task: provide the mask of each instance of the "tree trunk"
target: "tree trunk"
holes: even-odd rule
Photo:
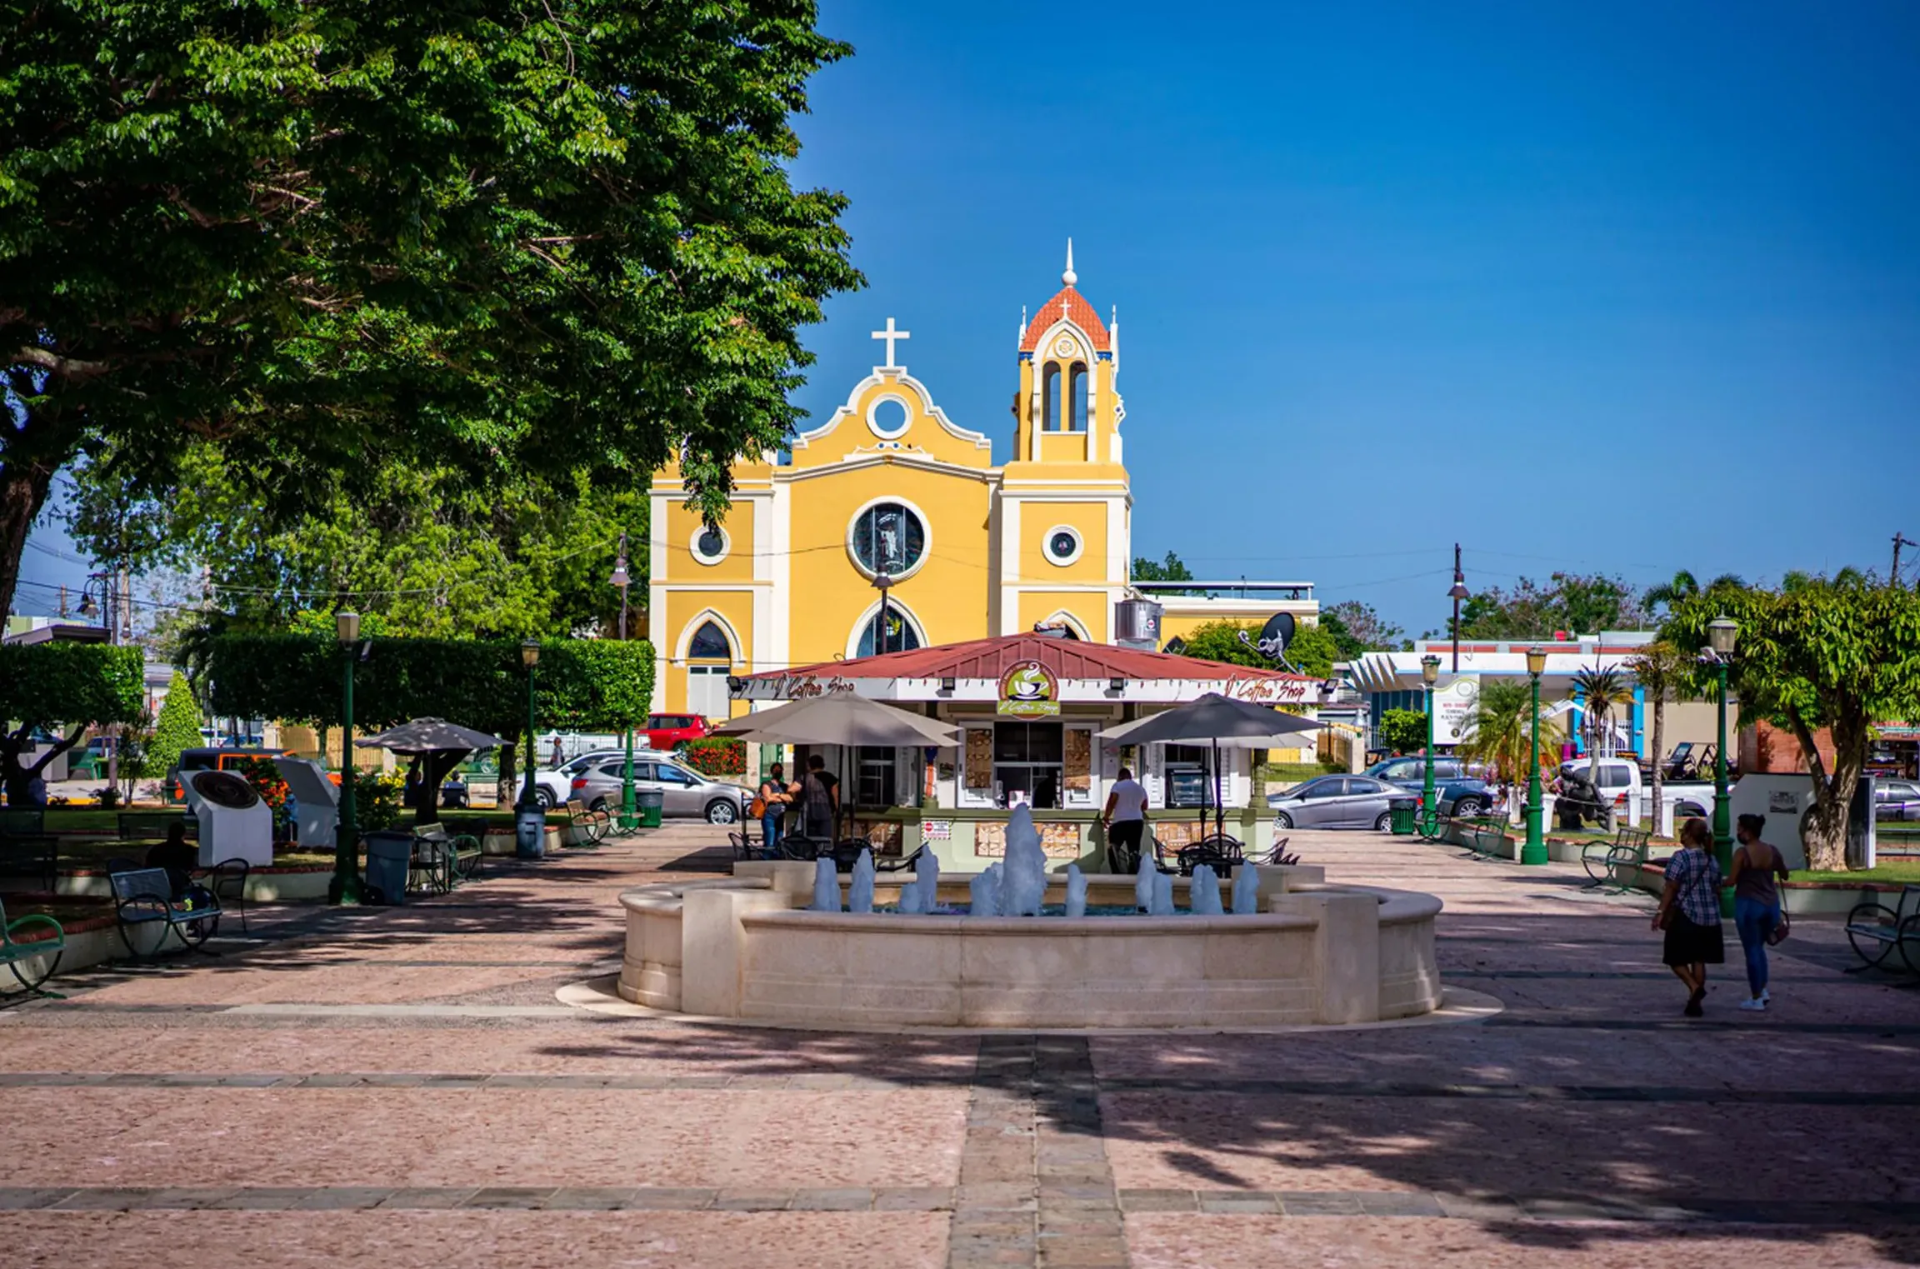
[[[1829,772],[1817,749],[1812,732],[1795,710],[1789,710],[1788,719],[1811,769],[1816,801],[1803,820],[1802,833],[1810,869],[1818,871],[1844,871],[1866,863],[1849,852],[1849,809],[1864,768],[1867,750],[1867,723],[1864,715],[1842,714],[1829,724],[1835,755],[1833,770]]]
[[[516,769],[516,747],[512,742],[501,744],[498,753],[498,767],[496,791],[496,807],[501,808],[511,807],[515,799]]]
[[[1652,753],[1651,778],[1651,829],[1657,835],[1662,819],[1664,784],[1664,692],[1654,694],[1651,738],[1650,745]]]
[[[23,552],[34,522],[44,506],[55,468],[51,465],[16,458],[10,443],[4,464],[0,464],[0,616],[13,611]]]
[[[54,743],[29,766],[24,763],[23,754],[32,744],[30,730],[25,728],[0,734],[0,787],[4,787],[8,805],[24,807],[28,805],[30,781],[46,768],[55,757],[73,748],[86,732],[83,726],[76,728],[71,735]]]

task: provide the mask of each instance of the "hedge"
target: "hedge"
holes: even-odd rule
[[[355,668],[354,712],[356,728],[379,729],[416,718],[437,717],[513,740],[527,725],[526,675],[519,642],[375,638]],[[214,639],[208,663],[214,714],[270,718],[327,726],[340,725],[343,688],[343,652],[334,640],[304,635],[237,635]],[[644,722],[650,703],[655,653],[646,641],[560,640],[542,644],[535,679],[537,725],[562,730],[617,730]]]

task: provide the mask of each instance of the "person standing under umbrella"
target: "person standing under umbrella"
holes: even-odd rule
[[[801,783],[801,813],[802,833],[809,838],[833,840],[839,809],[838,782],[836,777],[825,770],[824,758],[817,753],[809,756],[807,763],[808,769]]]

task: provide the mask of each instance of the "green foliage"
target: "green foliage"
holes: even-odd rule
[[[400,819],[404,780],[398,775],[375,771],[365,771],[355,767],[349,773],[355,797],[355,822],[359,832],[372,832],[391,828]]]
[[[1339,660],[1350,661],[1369,651],[1385,651],[1400,650],[1405,642],[1403,629],[1388,622],[1380,616],[1372,606],[1356,600],[1347,600],[1321,609],[1318,625],[1333,637],[1340,650]]]
[[[148,750],[150,774],[161,775],[177,767],[183,750],[200,746],[203,742],[201,731],[201,713],[185,674],[179,670],[175,670],[160,712]]]
[[[1571,678],[1572,694],[1582,699],[1589,723],[1590,735],[1589,739],[1590,751],[1597,763],[1598,747],[1592,743],[1592,738],[1602,735],[1615,707],[1624,708],[1632,704],[1633,694],[1624,677],[1616,667],[1581,667]]]
[[[511,740],[525,730],[527,706],[526,679],[519,642],[373,638],[370,655],[355,667],[355,725],[374,730],[419,717],[439,717]],[[339,645],[331,638],[297,635],[229,636],[211,641],[210,668],[215,713],[339,726],[343,701],[343,661]],[[644,720],[650,701],[654,658],[651,645],[642,641],[568,640],[542,643],[536,677],[536,714],[539,725],[564,730],[618,730]]]
[[[144,715],[144,662],[139,648],[87,643],[52,642],[32,645],[0,644],[0,777],[11,801],[24,801],[31,778],[81,739],[86,728],[138,723]],[[27,766],[22,757],[37,732],[55,733],[63,728],[72,729]]]
[[[1317,625],[1300,625],[1285,651],[1286,660],[1300,673],[1321,679],[1330,678],[1334,663],[1345,659],[1338,641],[1333,634]]]
[[[0,313],[0,373],[18,421],[0,435],[0,608],[11,598],[23,538],[57,471],[91,451],[142,493],[169,495],[188,436],[218,444],[235,479],[277,518],[371,488],[392,462],[447,469],[484,488],[531,470],[633,483],[678,454],[692,501],[712,517],[725,511],[735,456],[779,445],[800,414],[788,399],[810,357],[798,338],[830,294],[862,283],[847,260],[840,195],[792,189],[788,174],[800,147],[788,117],[806,107],[807,78],[849,49],[816,33],[811,3],[724,6],[594,0],[394,5],[352,0],[105,0],[32,6],[0,27],[0,253],[8,288]]]
[[[1168,551],[1163,561],[1157,562],[1147,557],[1135,557],[1132,563],[1131,580],[1153,582],[1194,580],[1193,574],[1174,552]]]
[[[1490,679],[1483,681],[1473,715],[1469,718],[1465,740],[1455,748],[1457,755],[1486,764],[1502,780],[1517,781],[1526,779],[1535,756],[1531,747],[1532,723],[1532,685],[1525,681]],[[1556,769],[1562,733],[1556,721],[1544,716],[1544,706],[1538,734],[1538,760],[1543,773]]]
[[[290,789],[275,763],[270,758],[242,758],[233,767],[234,772],[244,778],[271,810],[277,813],[284,808]]]
[[[1702,588],[1693,573],[1683,569],[1676,572],[1668,582],[1658,584],[1646,591],[1641,599],[1648,611],[1662,608],[1670,609],[1677,603],[1702,593]],[[1713,578],[1704,589],[1712,593],[1744,589],[1745,583],[1738,575],[1729,573]]]
[[[1817,801],[1803,825],[1812,868],[1843,869],[1847,808],[1865,763],[1874,722],[1920,717],[1920,592],[1874,584],[1858,574],[1831,578],[1799,578],[1791,589],[1742,588],[1703,593],[1676,604],[1660,633],[1664,640],[1683,650],[1707,647],[1709,623],[1723,614],[1739,624],[1736,648],[1729,671],[1730,687],[1739,699],[1743,719],[1764,718],[1794,734],[1809,765]],[[1703,697],[1714,691],[1714,668],[1702,662],[1692,669],[1692,689]],[[1830,730],[1835,758],[1830,765],[1819,753],[1814,732],[1823,727]]]
[[[1257,639],[1261,626],[1225,621],[1202,623],[1185,638],[1182,656],[1266,670],[1276,669],[1275,664],[1248,642],[1241,641],[1243,632],[1249,641]]]
[[[1644,628],[1649,620],[1634,586],[1616,577],[1555,572],[1545,587],[1523,576],[1511,593],[1497,586],[1471,596],[1462,605],[1460,633],[1464,639],[1550,639],[1556,631],[1593,634],[1603,630],[1636,630]]]
[[[1405,753],[1422,752],[1426,747],[1428,731],[1427,717],[1423,711],[1403,709],[1387,709],[1382,715],[1378,733],[1382,745],[1390,750]]]
[[[682,753],[687,764],[704,775],[718,777],[744,774],[746,770],[746,746],[742,740],[723,737],[700,738],[676,747]]]

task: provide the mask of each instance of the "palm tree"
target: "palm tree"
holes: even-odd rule
[[[1524,681],[1490,679],[1483,682],[1473,715],[1468,720],[1465,737],[1456,750],[1463,756],[1496,769],[1502,779],[1511,782],[1526,777],[1533,757],[1531,749],[1532,694],[1530,685]],[[1538,742],[1542,767],[1548,767],[1559,742],[1558,729],[1551,719],[1542,718]]]
[[[1605,733],[1614,707],[1631,705],[1633,696],[1618,668],[1593,666],[1580,669],[1573,677],[1571,685],[1576,696],[1583,697],[1588,718],[1589,752],[1590,759],[1589,778],[1597,785],[1599,753],[1598,738]]]
[[[1678,700],[1691,697],[1693,658],[1665,640],[1646,645],[1627,665],[1652,703],[1651,759],[1651,815],[1655,826],[1660,825],[1664,780],[1664,710],[1669,694]]]
[[[1712,578],[1703,588],[1690,570],[1677,570],[1669,581],[1655,586],[1646,591],[1642,601],[1650,612],[1657,607],[1666,607],[1670,612],[1678,603],[1703,593],[1711,594],[1728,589],[1745,589],[1745,581],[1737,574],[1725,573]]]

